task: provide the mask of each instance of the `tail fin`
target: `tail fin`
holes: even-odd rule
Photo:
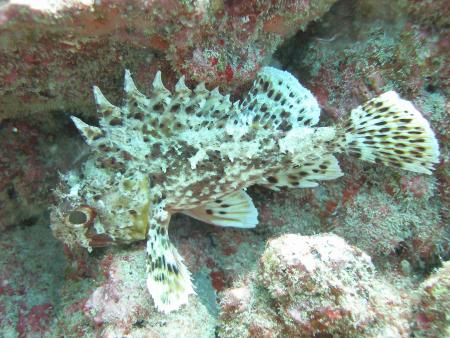
[[[154,218],[149,231],[147,245],[147,271],[148,275],[147,282],[147,287],[154,301],[156,308],[160,311],[166,313],[176,310],[184,304],[188,304],[188,295],[195,294],[190,277],[190,273],[184,264],[183,259],[170,241],[167,233],[168,221],[163,224],[158,224]]]
[[[438,143],[428,122],[410,102],[400,98],[396,92],[389,91],[367,102],[362,106],[352,110],[349,121],[344,125],[341,136],[338,141],[338,145],[341,149],[357,157],[370,162],[382,163],[386,165],[397,167],[420,173],[430,174],[434,163],[438,163],[439,151]]]

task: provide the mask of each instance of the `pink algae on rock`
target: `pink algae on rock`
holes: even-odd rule
[[[38,1],[26,0],[9,0],[0,7],[0,33],[2,40],[0,47],[0,81],[4,84],[0,89],[0,119],[57,110],[75,111],[85,113],[95,111],[89,88],[94,84],[111,90],[105,94],[114,100],[119,99],[123,71],[126,67],[133,72],[138,83],[148,83],[160,69],[169,80],[173,80],[183,73],[188,81],[204,81],[212,86],[235,89],[252,81],[257,71],[283,41],[325,13],[336,0],[244,1],[191,1],[159,0],[153,1],[135,0],[123,1],[117,0],[97,1],[75,0]]]
[[[318,99],[324,115],[333,120],[345,119],[353,107],[384,91],[394,89],[410,100],[431,124],[439,143],[442,155],[448,153],[450,130],[448,120],[449,94],[448,57],[449,31],[447,21],[449,4],[446,0],[426,1],[380,1],[366,0],[352,1],[344,0],[336,3],[319,22],[311,24],[306,32],[300,32],[286,44],[286,48],[279,51],[279,60],[288,70],[296,74]],[[319,209],[327,203],[327,210],[320,216],[322,224],[330,226],[324,231],[332,231],[368,253],[376,261],[385,263],[406,260],[417,270],[440,265],[440,257],[448,258],[447,206],[448,206],[449,165],[448,156],[443,156],[433,176],[413,175],[403,172],[396,173],[356,161],[341,161],[341,166],[349,175],[327,187],[328,201],[321,200],[318,204]]]
[[[446,337],[450,335],[450,262],[446,261],[441,268],[436,271],[427,279],[421,284],[418,290],[418,300],[415,306],[415,324],[414,329],[418,336],[431,338]]]
[[[89,293],[88,298],[84,304],[83,309],[85,317],[93,324],[95,335],[103,337],[178,337],[182,329],[187,337],[212,337],[214,330],[214,319],[197,297],[191,297],[189,304],[180,310],[169,315],[160,314],[154,307],[146,289],[145,278],[145,254],[140,246],[125,252],[113,252],[105,257],[100,263],[101,271],[106,278],[103,282],[92,289]]]
[[[222,301],[221,324],[220,331],[227,337],[249,337],[256,326],[271,333],[268,336],[310,337],[315,336],[326,336],[403,337],[409,335],[408,310],[409,298],[377,275],[369,256],[360,250],[347,244],[345,240],[335,235],[327,234],[312,236],[302,236],[290,234],[269,241],[260,261],[259,269],[251,284],[243,287],[226,292]],[[243,296],[243,301],[236,300],[238,294]]]

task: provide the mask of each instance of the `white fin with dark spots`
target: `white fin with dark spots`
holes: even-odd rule
[[[257,225],[258,221],[257,217],[258,213],[250,197],[247,193],[241,190],[193,209],[183,211],[183,213],[197,219],[210,224],[226,227],[247,228],[253,228]]]
[[[240,118],[256,128],[273,129],[288,131],[293,128],[299,127],[312,126],[318,123],[320,114],[320,108],[317,101],[309,90],[302,86],[294,76],[288,72],[271,67],[264,67],[259,72],[247,96],[240,105],[240,109],[243,113]]]
[[[392,91],[385,93],[378,97],[353,110],[347,123],[343,128],[342,134],[338,141],[338,147],[365,161],[381,163],[390,166],[398,167],[415,172],[430,174],[434,164],[439,162],[439,147],[435,136],[428,122],[410,102],[400,98],[396,92]]]
[[[310,188],[315,187],[319,184],[315,181],[328,180],[333,180],[343,175],[336,158],[333,155],[329,154],[319,160],[285,169],[279,172],[276,172],[265,177],[257,183],[276,191],[283,187],[294,188]]]
[[[191,280],[190,273],[184,264],[183,259],[170,241],[168,235],[167,230],[170,217],[166,217],[169,218],[163,222],[159,222],[153,218],[151,221],[147,243],[147,287],[154,301],[156,308],[160,311],[166,313],[179,309],[182,305],[187,304],[189,295],[195,294]]]

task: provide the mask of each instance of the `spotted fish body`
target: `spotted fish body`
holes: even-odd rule
[[[99,114],[99,127],[91,126],[72,116],[73,121],[93,151],[80,170],[74,170],[62,176],[61,185],[56,191],[60,202],[52,208],[52,229],[55,235],[71,247],[80,246],[89,249],[114,243],[127,243],[147,239],[147,286],[157,308],[165,313],[174,310],[188,302],[188,296],[194,292],[188,271],[176,249],[169,240],[168,229],[171,215],[180,212],[209,223],[226,227],[253,228],[257,223],[257,211],[244,188],[257,184],[276,190],[282,187],[315,187],[318,181],[338,178],[342,173],[333,154],[341,152],[352,154],[364,160],[382,163],[430,175],[433,163],[437,163],[439,152],[437,143],[428,123],[408,101],[400,99],[395,92],[388,92],[353,110],[345,123],[335,127],[315,127],[319,120],[320,110],[316,100],[290,73],[266,67],[260,71],[250,91],[242,102],[231,102],[228,96],[222,96],[216,88],[209,92],[202,83],[191,91],[180,78],[173,94],[163,86],[159,71],[153,83],[153,90],[148,98],[138,91],[127,70],[125,76],[125,101],[122,107],[117,107],[108,102],[97,87],[93,88]]]

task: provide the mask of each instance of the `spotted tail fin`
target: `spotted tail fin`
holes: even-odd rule
[[[433,168],[433,164],[438,163],[439,151],[438,143],[428,122],[410,102],[400,98],[396,92],[390,91],[379,96],[352,111],[348,122],[344,125],[337,145],[343,150],[365,161],[380,163],[390,166],[398,167],[415,172],[429,174]]]
[[[170,241],[167,233],[170,216],[163,222],[158,222],[155,218],[150,221],[151,225],[149,231],[147,245],[147,287],[154,301],[156,308],[160,311],[166,313],[179,309],[184,304],[188,304],[188,296],[195,293],[191,282],[190,273],[184,264],[183,259]]]

